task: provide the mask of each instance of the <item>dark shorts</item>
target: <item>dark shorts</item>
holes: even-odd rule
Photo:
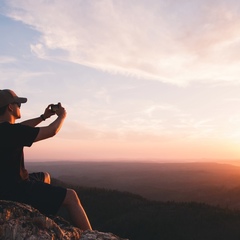
[[[44,173],[34,173],[29,175],[29,180],[21,182],[17,187],[10,189],[11,193],[6,200],[10,200],[22,202],[30,205],[37,209],[41,212],[47,215],[55,215],[58,211],[62,204],[64,200],[66,195],[67,189],[59,186],[54,186],[50,184],[44,183]]]

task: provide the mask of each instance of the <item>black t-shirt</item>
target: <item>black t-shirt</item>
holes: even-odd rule
[[[6,184],[14,184],[27,179],[28,175],[25,169],[24,164],[24,154],[23,150],[24,146],[30,147],[34,141],[38,134],[40,128],[36,128],[19,124],[11,124],[8,122],[4,122],[0,124],[0,186]]]

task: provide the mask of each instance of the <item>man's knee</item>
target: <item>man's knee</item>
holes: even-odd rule
[[[74,191],[76,190],[71,189],[67,189],[67,192],[65,198],[63,202],[63,205],[67,205],[78,204],[80,203],[80,201],[76,192]]]
[[[51,182],[51,178],[49,173],[48,172],[44,172],[44,183],[46,183],[50,184]]]

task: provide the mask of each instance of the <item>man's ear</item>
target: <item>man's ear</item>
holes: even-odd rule
[[[12,104],[8,104],[8,105],[7,109],[12,112],[13,110]]]

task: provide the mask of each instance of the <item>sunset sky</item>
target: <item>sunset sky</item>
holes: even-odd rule
[[[170,161],[175,160],[240,160],[240,1],[232,0],[103,0],[0,0],[0,89],[12,88],[17,94],[28,98],[28,102],[21,107],[22,120],[39,116],[43,113],[48,104],[60,102],[67,109],[67,118],[59,134],[53,138],[33,144],[31,148],[25,148],[25,157],[28,161],[35,160],[152,160]],[[55,117],[41,124],[41,126],[49,124]]]

